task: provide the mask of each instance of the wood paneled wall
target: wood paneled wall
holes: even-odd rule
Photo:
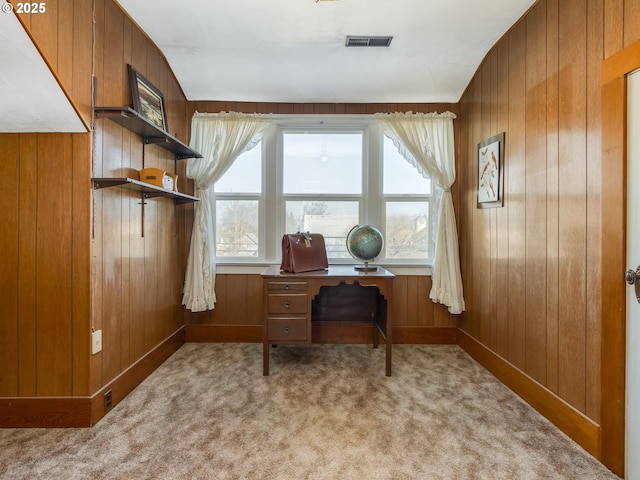
[[[92,278],[94,327],[103,331],[103,351],[92,357],[92,391],[96,391],[119,375],[183,326],[181,304],[187,243],[186,219],[192,213],[193,205],[176,205],[169,198],[148,198],[143,203],[139,194],[118,188],[108,188],[93,192],[94,204]],[[164,58],[157,49],[112,0],[97,0],[96,5],[96,106],[126,106],[131,104],[127,65],[129,63],[164,94],[167,111],[168,131],[187,144],[186,100]],[[179,190],[185,193],[192,193],[192,185],[185,180],[185,161],[176,161],[173,154],[155,145],[144,145],[140,137],[108,119],[96,120],[93,169],[93,177],[138,177],[138,169],[156,167],[179,175]]]
[[[4,205],[0,212],[0,245],[3,260],[0,269],[0,296],[3,307],[0,324],[0,397],[71,396],[89,394],[90,302],[91,134],[27,133],[23,134],[0,134],[0,150],[4,153],[0,165],[0,194]],[[47,3],[48,14],[23,15],[19,18],[88,125],[91,119],[91,1],[59,0]]]
[[[2,254],[0,265],[0,291],[2,307],[0,326],[0,396],[57,396],[88,395],[89,387],[90,257],[90,136],[86,134],[0,134],[0,150],[4,153],[0,165],[0,197],[4,200],[0,212],[0,250]]]
[[[0,147],[4,153],[0,168],[0,191],[5,206],[0,210],[0,245],[4,254],[0,276],[3,313],[0,328],[0,397],[90,396],[176,334],[183,326],[181,295],[189,230],[186,226],[193,206],[177,206],[163,198],[146,200],[143,213],[140,196],[115,188],[93,191],[92,176],[133,176],[139,168],[155,166],[180,174],[179,187],[185,193],[193,187],[184,177],[184,162],[175,162],[171,154],[152,145],[143,148],[141,138],[108,120],[97,120],[93,134],[0,134]],[[93,74],[96,105],[123,106],[131,104],[126,66],[129,62],[164,93],[170,133],[188,142],[187,101],[161,54],[112,0],[59,0],[47,3],[47,14],[24,15],[20,18],[34,42],[88,125],[93,125]],[[93,356],[90,352],[92,327],[103,331],[103,351]],[[127,394],[124,389],[113,395]]]
[[[459,326],[470,336],[549,391],[597,423],[600,417],[601,240],[601,133],[600,74],[603,59],[640,37],[640,0],[540,0],[488,54],[460,101],[461,134],[458,138],[458,156],[460,164],[460,235],[462,269],[467,309]],[[504,208],[476,209],[477,143],[503,130],[506,136]]]
[[[258,274],[217,274],[216,279],[216,308],[211,311],[195,313],[186,312],[187,334],[187,341],[241,341],[258,342],[262,340],[263,306],[262,277]],[[394,299],[393,306],[395,343],[457,343],[454,330],[457,326],[457,317],[449,313],[445,306],[433,303],[428,297],[431,286],[431,277],[412,275],[398,275],[394,281]],[[370,334],[363,339],[364,344],[370,342]]]

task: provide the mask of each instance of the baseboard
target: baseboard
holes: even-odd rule
[[[6,397],[0,398],[0,428],[78,428],[91,426],[91,396],[75,396],[73,397]]]
[[[262,343],[263,331],[262,325],[203,325],[189,324],[185,326],[186,337],[185,338],[186,342],[201,343]]]
[[[6,397],[0,398],[0,428],[75,428],[90,427],[99,421],[108,411],[105,407],[104,394],[111,389],[112,407],[116,405],[185,343],[185,333],[183,327],[128,368],[117,377],[91,396],[53,397]]]
[[[540,384],[493,352],[463,331],[459,329],[458,336],[458,345],[504,384],[550,421],[588,452],[596,458],[600,458],[600,426]]]
[[[393,344],[458,344],[458,327],[418,327],[396,326],[393,329]]]

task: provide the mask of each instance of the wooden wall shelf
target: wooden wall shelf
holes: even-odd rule
[[[108,118],[142,137],[145,144],[155,144],[175,154],[176,159],[197,158],[202,158],[202,155],[190,148],[179,140],[157,126],[143,116],[138,112],[129,107],[95,107],[94,112],[96,119]]]
[[[178,192],[168,190],[136,180],[129,178],[92,178],[94,189],[99,189],[113,187],[118,187],[138,192],[145,198],[151,198],[160,196],[170,198],[174,200],[176,204],[192,203],[200,200],[196,197]]]

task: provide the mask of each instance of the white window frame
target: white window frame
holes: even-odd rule
[[[262,140],[262,191],[260,195],[232,194],[216,194],[216,199],[258,199],[260,219],[259,235],[260,243],[258,257],[225,257],[217,259],[219,273],[260,273],[266,265],[280,264],[281,240],[285,224],[285,200],[319,199],[352,201],[359,198],[360,223],[378,226],[385,232],[385,207],[387,201],[427,201],[429,205],[429,219],[435,213],[433,201],[433,184],[430,194],[412,195],[383,194],[383,144],[384,136],[375,119],[369,115],[274,115],[274,123]],[[283,157],[282,134],[291,131],[359,132],[363,133],[362,195],[325,195],[283,194]],[[412,259],[387,259],[382,256],[374,262],[398,274],[430,274],[433,257],[433,232],[430,231],[428,261]],[[356,260],[347,259],[330,259],[331,263],[353,264]]]
[[[367,126],[363,124],[355,125],[330,123],[324,122],[321,126],[297,125],[292,126],[280,125],[277,130],[277,139],[280,149],[280,153],[276,159],[276,170],[281,179],[280,183],[281,189],[277,192],[278,210],[283,221],[286,217],[286,201],[335,201],[358,202],[358,219],[366,218],[368,193],[367,174],[367,153],[368,135]],[[283,190],[284,158],[282,150],[283,138],[285,133],[352,133],[362,135],[361,194],[285,194]],[[355,259],[330,257],[329,262],[333,264],[353,264]],[[278,239],[283,235],[278,233]],[[314,234],[323,232],[310,232]]]
[[[266,238],[265,231],[265,213],[266,197],[265,152],[265,144],[264,140],[260,143],[261,151],[261,193],[215,192],[215,184],[210,187],[214,193],[213,197],[215,203],[212,207],[211,212],[213,225],[216,226],[217,216],[217,201],[230,201],[241,200],[258,201],[258,255],[255,257],[230,257],[232,256],[219,257],[216,253],[216,263],[220,265],[225,264],[246,264],[265,263],[267,256],[267,252],[265,242]],[[217,245],[218,241],[218,233],[216,228],[214,249]]]

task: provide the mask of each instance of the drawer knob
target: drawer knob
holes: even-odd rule
[[[285,284],[285,289],[289,290],[291,288],[290,285],[291,284]]]
[[[285,327],[284,329],[284,333],[287,334],[289,334],[289,327]]]
[[[289,302],[285,302],[284,305],[284,307],[288,309],[289,307],[290,309],[290,304]]]

